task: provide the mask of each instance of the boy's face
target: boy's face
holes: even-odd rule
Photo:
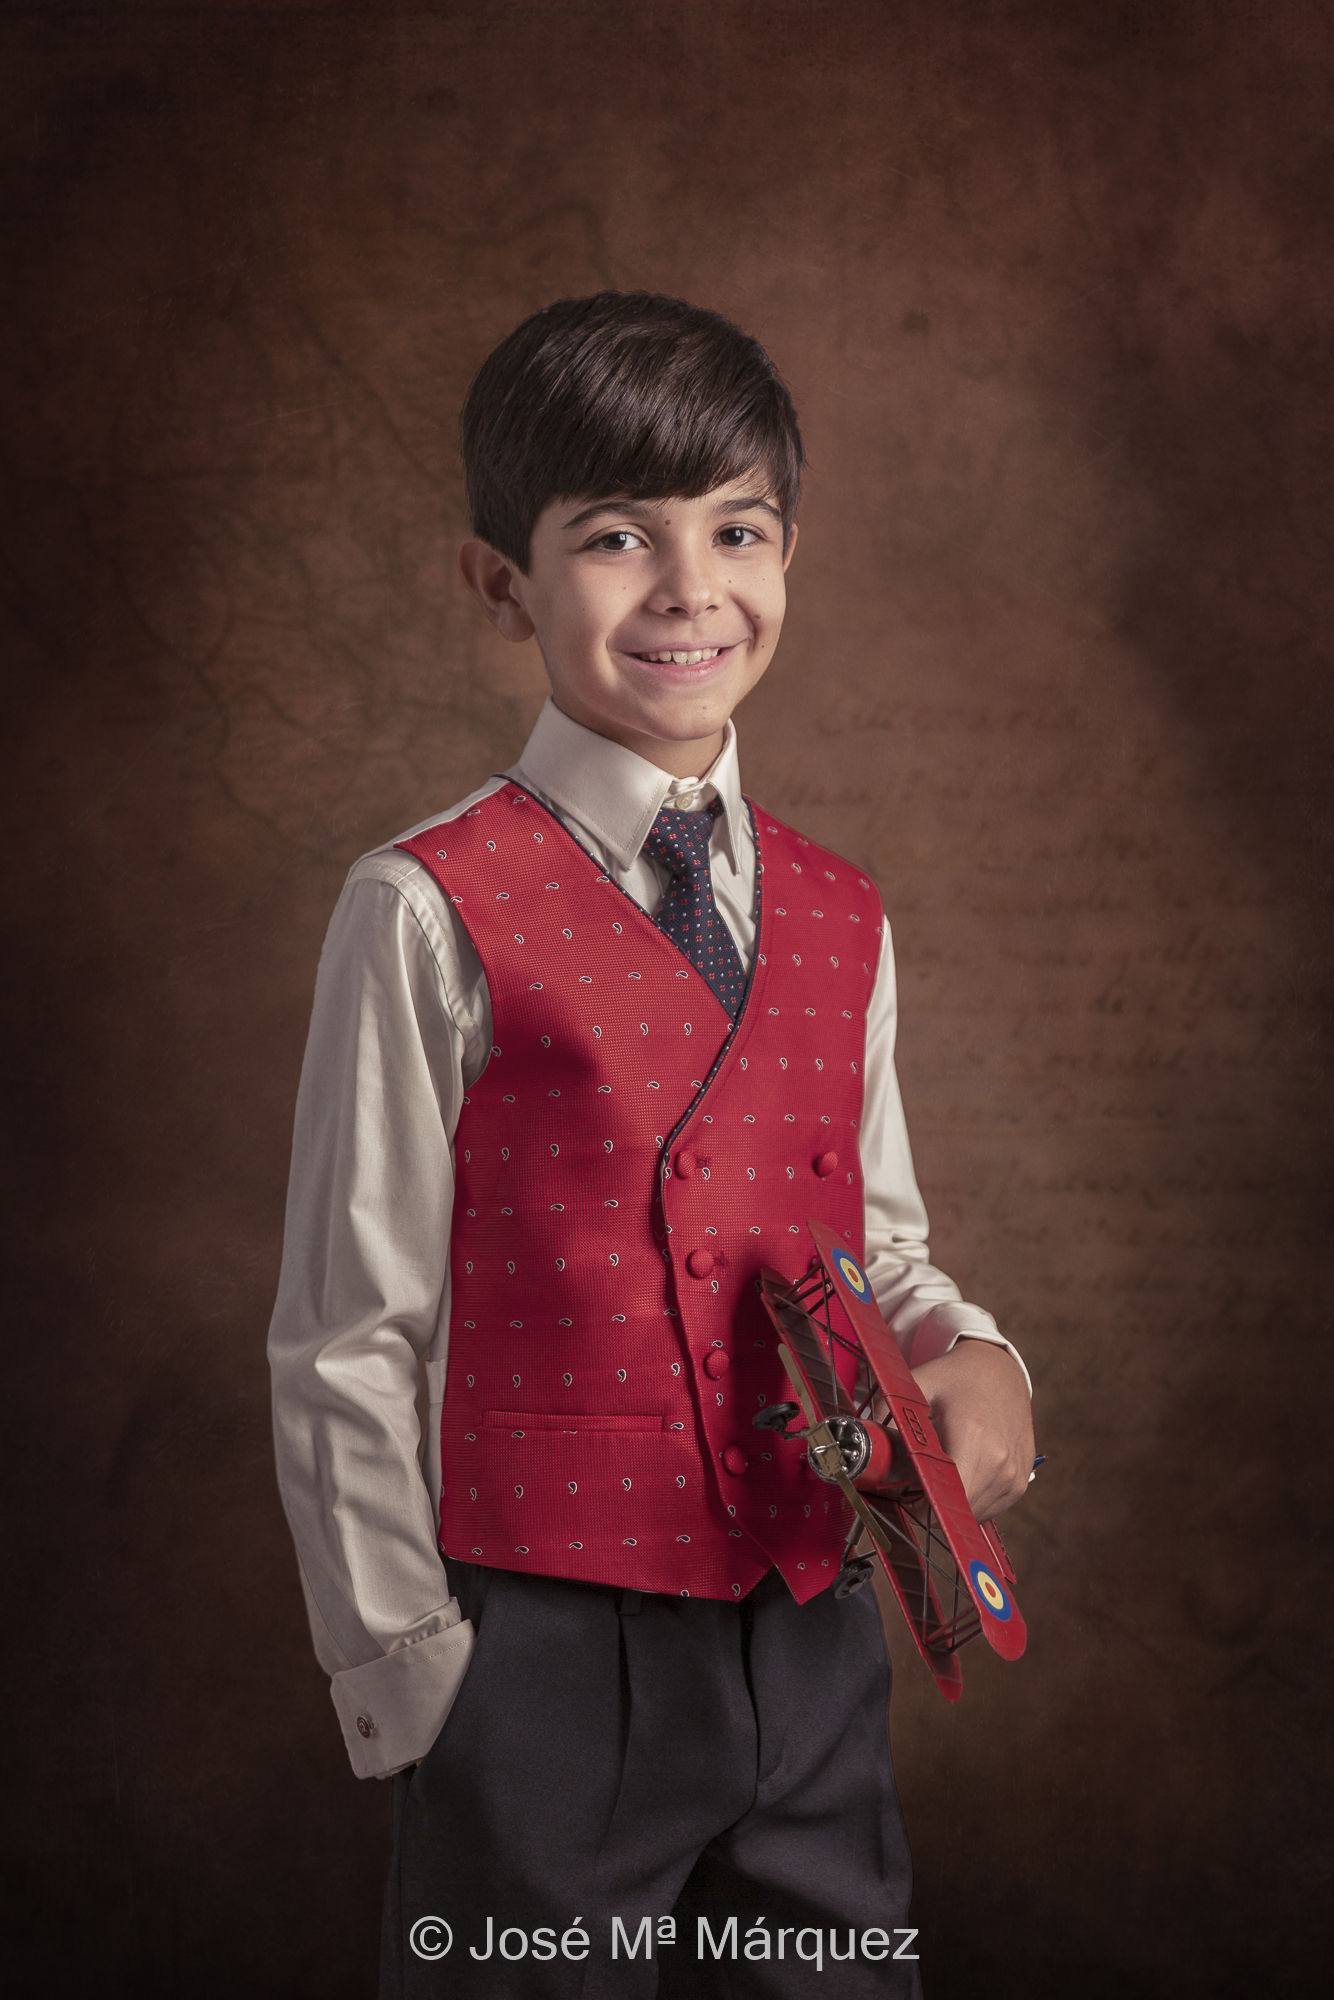
[[[785,572],[795,541],[795,528],[785,550],[781,518],[769,494],[744,478],[698,498],[646,501],[569,499],[548,504],[535,523],[526,575],[476,539],[465,544],[460,557],[465,576],[504,635],[517,640],[537,635],[557,704],[568,716],[678,776],[701,775],[721,749],[726,719],[764,673],[774,652],[785,609]]]

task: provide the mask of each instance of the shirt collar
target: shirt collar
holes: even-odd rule
[[[531,786],[566,819],[585,832],[620,869],[628,868],[636,858],[659,811],[681,787],[679,781],[644,758],[567,717],[548,696],[512,776]],[[720,835],[733,871],[740,867],[739,845],[745,810],[740,787],[735,728],[730,719],[725,727],[723,748],[706,774],[700,774],[699,798],[705,802],[715,796],[721,800]]]

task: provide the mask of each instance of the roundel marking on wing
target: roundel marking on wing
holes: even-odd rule
[[[855,1295],[861,1298],[868,1297],[870,1289],[868,1279],[858,1262],[846,1251],[840,1250],[835,1253],[835,1265],[840,1275]]]
[[[1000,1622],[1007,1622],[1013,1613],[1011,1601],[1003,1585],[986,1565],[979,1560],[974,1560],[969,1566],[969,1576],[974,1589],[989,1612]]]

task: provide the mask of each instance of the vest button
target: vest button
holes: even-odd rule
[[[695,1278],[704,1278],[713,1270],[715,1262],[714,1252],[706,1248],[697,1248],[689,1253],[686,1262],[687,1271]]]
[[[704,1371],[710,1379],[717,1379],[724,1375],[730,1367],[730,1357],[726,1351],[719,1349],[711,1349],[704,1358]]]
[[[697,1160],[695,1155],[687,1150],[676,1154],[674,1165],[674,1170],[677,1178],[688,1179],[693,1175],[697,1166]]]
[[[740,1445],[732,1444],[726,1447],[722,1454],[722,1464],[728,1473],[735,1476],[744,1475],[748,1464],[748,1455]]]
[[[833,1174],[839,1164],[837,1152],[829,1151],[817,1157],[814,1161],[814,1171],[820,1178],[826,1178]]]

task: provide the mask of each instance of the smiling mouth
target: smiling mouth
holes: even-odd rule
[[[730,646],[688,650],[676,649],[634,653],[632,657],[649,664],[684,666],[695,666],[709,663],[730,650]]]

